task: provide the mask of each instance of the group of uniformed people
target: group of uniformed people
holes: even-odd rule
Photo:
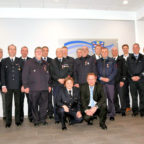
[[[66,128],[66,121],[71,125],[77,123],[81,123],[84,119],[88,125],[93,125],[93,120],[99,118],[99,124],[102,129],[107,129],[106,122],[107,115],[111,121],[115,121],[115,113],[121,113],[122,116],[126,116],[126,112],[130,110],[130,105],[129,86],[132,99],[132,115],[136,117],[139,113],[142,118],[144,115],[144,57],[140,52],[140,47],[138,43],[133,44],[133,53],[129,54],[129,46],[126,44],[122,45],[123,55],[119,56],[118,52],[118,48],[114,47],[111,50],[112,57],[109,57],[109,50],[101,45],[95,45],[95,54],[91,56],[89,54],[89,50],[87,46],[77,49],[77,58],[75,59],[69,56],[67,47],[64,47],[56,49],[56,58],[52,59],[48,57],[49,50],[47,46],[35,48],[34,52],[35,54],[34,58],[28,58],[28,48],[25,46],[21,48],[21,58],[16,57],[16,46],[12,44],[8,46],[8,51],[9,57],[3,59],[3,52],[0,48],[0,79],[3,108],[3,118],[5,121],[5,126],[10,127],[12,123],[12,100],[14,95],[15,111],[15,125],[20,126],[24,120],[24,98],[27,97],[28,109],[28,118],[30,122],[33,122],[34,126],[43,125],[47,125],[46,117],[54,118],[56,124],[57,123],[61,122],[63,131]],[[139,96],[139,105],[138,102],[138,94]]]

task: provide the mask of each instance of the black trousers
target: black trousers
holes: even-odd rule
[[[96,112],[95,112],[93,116],[91,116],[85,115],[87,114],[83,112],[83,116],[85,121],[87,122],[95,119],[94,115],[95,116],[98,115],[99,119],[99,123],[105,123],[106,122],[107,114],[107,107],[105,106],[101,106],[103,107],[98,108]]]
[[[69,110],[69,112],[65,112],[63,108],[57,108],[57,112],[59,116],[61,123],[64,124],[65,123],[65,119],[67,115],[70,119],[71,123],[74,123],[72,124],[77,123],[83,122],[82,121],[82,116],[81,118],[77,118],[76,115],[77,111]]]
[[[56,107],[57,98],[59,95],[59,91],[62,87],[63,89],[63,85],[57,85],[53,87],[53,91],[54,101],[54,116],[55,122],[59,122],[60,121],[59,116],[57,112],[57,105]]]
[[[52,116],[54,112],[52,102],[52,91],[50,92],[48,92],[48,115],[51,116]]]
[[[144,82],[130,82],[130,88],[132,99],[132,109],[133,113],[138,113],[140,111],[141,114],[144,114]],[[138,105],[138,93],[139,95],[139,108]]]
[[[130,102],[129,89],[129,84],[130,86],[129,81],[127,78],[124,83],[124,88],[123,86],[124,92],[124,93],[126,100],[126,108],[130,108]]]
[[[5,95],[6,105],[6,124],[11,124],[12,120],[12,104],[13,96],[14,94],[15,109],[15,123],[20,123],[20,99],[21,93],[20,89],[8,89],[8,91]]]
[[[48,95],[48,91],[46,90],[42,90],[44,91],[30,91],[29,96],[32,106],[31,104],[32,111],[32,115],[33,121],[35,123],[44,122],[46,120],[47,116],[48,99],[47,97]]]
[[[119,82],[117,83],[115,83],[114,87],[115,85],[114,90],[114,103],[116,112],[122,112],[122,113],[126,111],[126,96],[124,92],[124,86],[122,87],[119,86]],[[120,103],[119,105],[119,100],[120,98]],[[120,109],[120,104],[121,104],[121,108]],[[118,97],[119,94],[119,98]]]
[[[31,102],[29,98],[29,94],[23,93],[21,93],[20,102],[20,119],[23,120],[24,118],[24,99],[26,94],[27,99],[28,109],[28,116],[29,120],[32,120],[32,113]]]

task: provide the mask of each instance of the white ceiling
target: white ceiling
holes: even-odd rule
[[[57,8],[74,9],[87,9],[104,10],[110,10],[127,11],[136,11],[143,7],[144,7],[144,0],[129,0],[129,4],[127,5],[123,5],[122,2],[124,0],[0,0],[0,8]]]

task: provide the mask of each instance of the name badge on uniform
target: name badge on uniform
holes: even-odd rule
[[[68,68],[70,66],[67,64],[63,64],[62,66],[62,70],[64,68]]]
[[[89,65],[90,63],[87,61],[85,61],[85,66]]]
[[[107,68],[109,68],[109,64],[107,64]]]

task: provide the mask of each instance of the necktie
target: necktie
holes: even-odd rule
[[[137,61],[138,57],[138,56],[136,55],[135,57]]]
[[[11,62],[14,62],[13,58],[12,60],[11,58]]]
[[[92,107],[96,106],[95,105],[95,101],[93,99],[93,88],[94,87],[90,86],[90,104],[88,104]]]
[[[45,59],[44,57],[44,61],[47,61],[46,57]]]
[[[72,100],[72,92],[73,91],[69,90],[69,95]]]
[[[62,61],[62,59],[59,59],[60,64]]]

